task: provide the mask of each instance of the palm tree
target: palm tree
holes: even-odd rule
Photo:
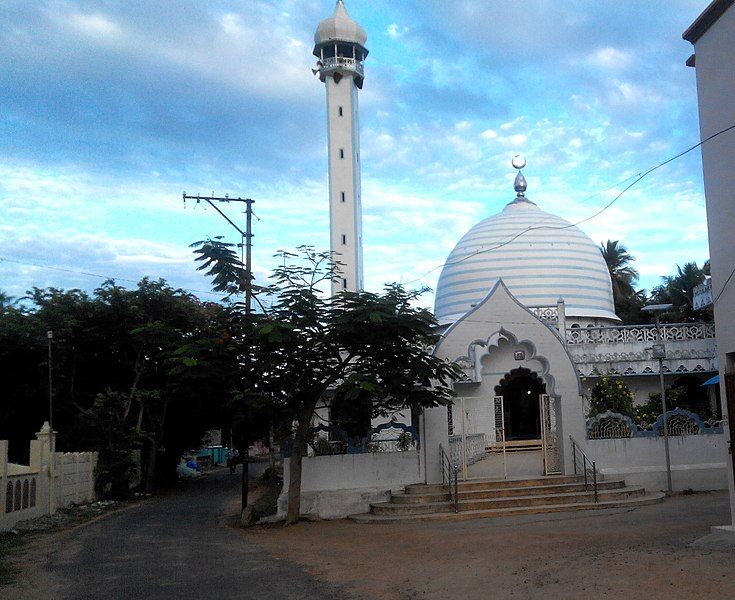
[[[677,271],[675,275],[662,277],[662,285],[654,289],[654,301],[661,303],[672,303],[674,306],[671,312],[670,318],[675,320],[684,322],[702,319],[708,319],[707,311],[693,311],[693,298],[694,288],[704,282],[705,276],[709,269],[709,261],[707,261],[701,269],[695,262],[688,262],[681,266],[677,265]]]
[[[641,292],[634,289],[634,284],[638,281],[639,273],[632,265],[635,259],[628,251],[626,247],[618,241],[607,240],[607,242],[601,243],[600,250],[608,268],[610,274],[616,311]]]

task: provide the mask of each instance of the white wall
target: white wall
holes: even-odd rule
[[[664,439],[659,436],[614,439],[586,440],[585,451],[591,460],[595,461],[600,472],[608,478],[620,477],[625,479],[628,485],[642,485],[648,490],[667,490],[667,481]],[[669,438],[670,453],[672,470],[672,483],[674,491],[680,491],[688,489],[701,490],[727,489],[727,463],[728,457],[726,440],[723,434],[699,434],[701,435],[673,436]]]
[[[349,454],[324,456],[302,457],[301,513],[314,515],[324,518],[339,518],[368,511],[371,502],[385,501],[389,499],[391,490],[400,490],[407,484],[423,482],[424,476],[421,451],[408,451],[404,452]],[[285,515],[288,499],[290,459],[285,459],[283,489],[278,501],[278,515]]]
[[[731,281],[724,287],[735,265],[735,245],[732,240],[735,229],[735,203],[732,198],[735,187],[735,131],[731,130],[701,146],[707,212],[708,230],[712,275],[712,292],[717,301],[714,308],[715,323],[717,331],[718,361],[721,373],[735,372],[735,363],[731,358],[735,352],[735,328],[732,323],[735,312],[735,282]],[[735,123],[735,51],[735,6],[731,6],[695,43],[696,73],[701,140]],[[735,484],[731,467],[728,471],[731,506],[731,523],[735,524]],[[721,379],[721,396],[723,400],[723,414],[727,419],[726,393],[723,376]],[[729,431],[724,434],[729,441]]]

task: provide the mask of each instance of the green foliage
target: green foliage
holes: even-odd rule
[[[144,279],[133,289],[127,289],[106,281],[90,295],[77,290],[33,289],[22,303],[0,305],[0,387],[0,439],[9,439],[15,460],[27,461],[28,441],[48,417],[48,343],[45,332],[52,329],[54,427],[59,433],[56,447],[62,450],[97,450],[107,452],[106,443],[95,429],[97,422],[103,428],[114,422],[125,432],[135,431],[144,457],[143,464],[147,487],[152,488],[157,469],[155,458],[163,446],[171,457],[198,445],[204,430],[229,424],[231,420],[225,404],[229,387],[227,380],[236,357],[228,359],[227,314],[221,305],[201,302],[184,291],[171,288],[165,281]],[[126,470],[110,457],[108,484]],[[113,417],[113,395],[127,399],[121,416]],[[175,460],[166,459],[166,475],[174,473]],[[105,398],[105,407],[99,404],[101,396]]]
[[[387,415],[408,406],[415,410],[448,403],[453,394],[448,382],[458,374],[456,368],[432,355],[428,349],[439,340],[439,330],[430,312],[412,306],[422,291],[410,292],[397,285],[387,286],[382,294],[363,292],[344,292],[331,299],[325,298],[324,289],[336,275],[336,265],[330,253],[303,246],[295,253],[279,252],[281,265],[272,274],[273,284],[261,292],[273,302],[267,312],[248,318],[242,306],[236,306],[242,327],[242,368],[237,379],[244,398],[262,397],[286,430],[295,422],[288,522],[298,518],[298,496],[300,492],[300,464],[307,442],[307,431],[318,403],[325,401],[328,395],[354,401],[369,401],[373,416]],[[221,290],[230,292],[239,285],[239,270],[234,268],[236,261],[221,241],[211,240],[196,244],[212,276],[222,276],[217,284]]]
[[[709,261],[706,261],[701,269],[695,262],[684,263],[684,267],[677,265],[675,275],[662,277],[661,285],[653,289],[651,299],[653,303],[660,304],[669,303],[673,304],[673,308],[666,313],[662,314],[661,319],[667,322],[711,321],[713,319],[711,307],[700,311],[693,311],[693,296],[694,288],[703,283],[710,270]]]
[[[398,449],[401,451],[405,451],[409,450],[412,446],[413,442],[413,436],[408,432],[404,431],[399,434],[397,442]]]
[[[632,417],[634,413],[633,404],[633,394],[629,389],[621,380],[607,376],[603,376],[592,389],[590,403],[590,417],[608,411],[615,412]]]

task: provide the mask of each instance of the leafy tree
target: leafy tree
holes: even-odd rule
[[[326,299],[323,290],[335,275],[336,266],[330,253],[302,246],[296,254],[281,251],[282,264],[272,275],[274,283],[265,290],[272,299],[272,305],[266,314],[257,315],[252,322],[252,338],[245,342],[250,354],[241,362],[244,366],[241,377],[250,395],[263,398],[292,426],[293,445],[290,466],[287,524],[299,519],[302,458],[307,448],[308,434],[317,405],[335,396],[355,401],[369,396],[373,416],[390,414],[407,406],[415,410],[448,403],[453,394],[447,382],[458,374],[455,367],[433,356],[429,349],[440,338],[435,322],[430,312],[411,306],[421,292],[408,292],[398,285],[387,286],[382,294],[363,292],[343,292],[331,299]],[[208,253],[200,242],[199,247],[209,274],[217,275],[238,270],[221,264],[224,259],[234,265],[239,261],[235,254],[222,251],[223,242],[209,240],[209,247],[218,251]],[[234,289],[238,282],[231,280],[227,289]]]
[[[602,376],[592,389],[590,403],[590,417],[608,411],[615,412],[632,417],[634,413],[633,404],[633,395],[628,386],[619,379],[607,376]]]

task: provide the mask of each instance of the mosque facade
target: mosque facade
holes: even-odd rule
[[[459,478],[511,479],[526,476],[568,475],[577,472],[577,449],[595,457],[601,474],[624,476],[653,489],[666,489],[659,422],[648,432],[642,432],[624,415],[589,416],[589,399],[592,388],[605,375],[624,381],[640,404],[659,389],[659,372],[668,387],[681,377],[695,377],[703,383],[717,371],[714,327],[708,323],[625,325],[615,313],[610,274],[597,244],[575,225],[543,210],[527,194],[527,184],[521,170],[526,162],[516,156],[514,194],[501,212],[477,223],[459,241],[446,260],[437,285],[434,313],[444,331],[434,353],[460,366],[463,377],[454,384],[457,396],[452,406],[426,409],[417,420],[403,414],[394,415],[396,428],[417,427],[411,452],[394,452],[394,445],[379,454],[305,457],[302,467],[302,511],[327,516],[342,516],[367,510],[373,500],[384,500],[391,490],[415,483],[436,484],[446,480],[445,460],[459,469]],[[344,274],[333,291],[362,288],[362,253],[360,172],[357,94],[365,79],[366,32],[348,16],[343,0],[338,0],[333,15],[320,23],[315,36],[316,75],[326,84],[329,140],[330,221],[332,250],[341,254]],[[670,456],[677,473],[674,488],[715,489],[726,483],[723,435],[688,435],[722,433],[720,425],[703,423],[696,415],[676,413],[678,442]],[[372,422],[378,445],[390,423]],[[652,348],[663,342],[666,355],[660,363]],[[286,500],[282,494],[278,504],[283,510]]]

